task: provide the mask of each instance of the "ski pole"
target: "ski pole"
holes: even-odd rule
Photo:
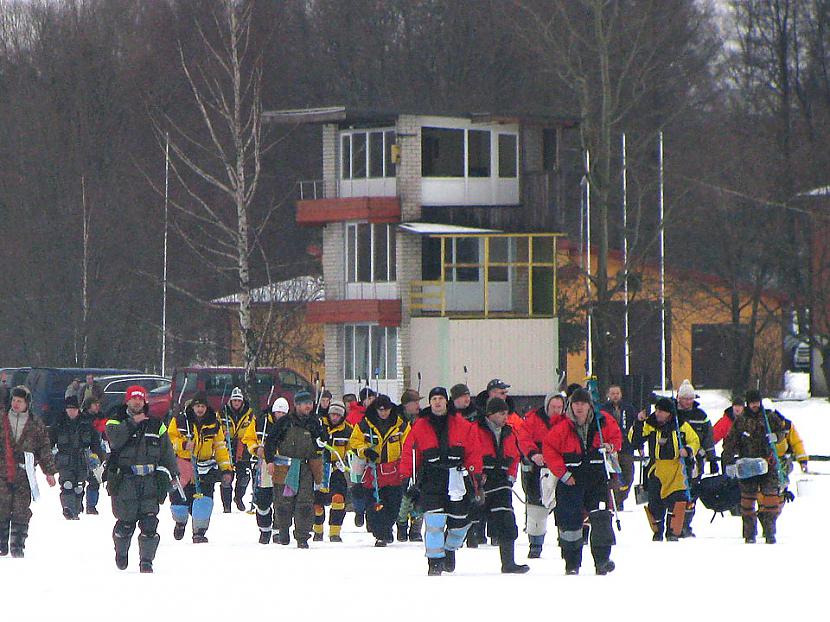
[[[767,440],[771,450],[773,462],[778,477],[779,487],[782,489],[786,488],[786,479],[783,472],[781,464],[778,457],[776,445],[777,436],[772,432],[767,413],[762,403],[759,405],[763,415],[765,425]]]
[[[421,373],[420,370],[417,374],[418,383],[417,386],[417,392],[419,396],[420,394],[421,384],[422,376],[421,378]]]
[[[380,500],[379,490],[379,486],[377,478],[377,464],[373,461],[369,461],[369,465],[373,480],[373,490],[375,501],[374,508],[374,512],[378,512],[384,507]],[[374,446],[374,437],[370,426],[369,430],[370,432],[370,442],[373,448]]]
[[[595,411],[595,417],[601,446],[600,451],[606,475],[606,489],[610,500],[615,523],[618,531],[621,531],[621,523],[616,502],[616,498],[611,485],[612,477],[608,462],[608,458],[602,431],[602,427],[600,419],[599,394],[598,385],[596,377],[592,376],[587,379],[587,386],[591,394],[592,402],[592,406]]]
[[[469,386],[468,375],[468,369],[466,365],[464,365],[463,368],[464,375],[465,381],[465,385]]]
[[[673,414],[675,422],[675,429],[677,438],[678,450],[678,458],[680,462],[683,480],[685,497],[686,502],[691,502],[691,494],[685,460],[680,454],[680,452],[683,447],[678,414],[677,415],[676,407],[673,406]]]

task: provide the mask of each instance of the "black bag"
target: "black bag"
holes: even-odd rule
[[[722,474],[720,475],[702,478],[695,486],[695,492],[705,507],[717,513],[726,512],[740,504],[740,490],[737,481]]]

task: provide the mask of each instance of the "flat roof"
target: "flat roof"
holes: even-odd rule
[[[396,121],[400,115],[426,116],[468,119],[474,123],[518,123],[526,125],[539,125],[553,127],[574,127],[579,124],[581,119],[577,116],[555,115],[542,111],[512,111],[488,112],[409,110],[405,109],[395,110],[340,106],[335,106],[263,111],[263,116],[269,123],[294,125],[303,124],[354,123],[377,122],[389,123]]]

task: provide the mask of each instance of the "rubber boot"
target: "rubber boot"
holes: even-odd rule
[[[22,558],[24,555],[25,544],[28,534],[28,523],[18,523],[12,522],[10,525],[10,531],[9,546],[12,558]]]
[[[764,537],[767,544],[776,544],[776,521],[775,517],[769,516],[765,513],[760,513],[759,517]]]
[[[206,535],[206,529],[200,529],[194,529],[192,539],[193,543],[207,543],[208,541]]]
[[[542,553],[545,535],[533,535],[529,536],[529,540],[530,544],[529,548],[528,559],[536,559],[540,558]]]
[[[397,542],[407,542],[409,535],[409,527],[408,522],[397,522],[396,524]]]
[[[423,517],[421,517],[412,520],[409,529],[409,542],[423,542],[422,530],[423,524]]]
[[[7,519],[3,519],[5,520],[0,521],[0,556],[5,556],[9,554],[10,521]]]
[[[445,550],[445,556],[443,559],[443,571],[450,573],[454,572],[456,565],[456,550]]]
[[[231,513],[231,505],[233,492],[230,486],[220,486],[220,493],[223,509],[223,513]]]
[[[444,568],[444,558],[428,558],[428,576],[441,576]]]
[[[153,562],[160,540],[160,535],[157,533],[151,536],[143,534],[139,534],[138,539],[137,537],[140,562],[139,568],[141,573],[153,573]]]
[[[515,563],[514,554],[514,549],[515,541],[506,541],[500,540],[499,545],[501,564],[501,572],[508,574],[523,574],[529,571],[530,567],[527,565],[520,565]]]
[[[615,568],[614,562],[610,560],[611,546],[602,546],[600,547],[592,547],[591,550],[595,565],[596,575],[605,575],[613,571]]]
[[[478,548],[480,540],[479,535],[479,530],[481,527],[481,523],[477,522],[473,522],[467,532],[466,539],[466,546],[469,548]]]
[[[259,542],[261,544],[268,545],[271,541],[271,533],[267,531],[260,531]]]
[[[118,569],[123,570],[127,568],[128,564],[128,554],[134,529],[127,530],[117,521],[113,529],[113,537],[115,552],[115,562]]]
[[[751,544],[755,543],[757,532],[757,520],[756,515],[744,515],[742,518],[742,533],[746,543]]]
[[[583,545],[581,540],[579,541],[562,543],[566,545],[562,547],[562,556],[565,562],[565,571],[566,575],[577,575],[581,566]]]

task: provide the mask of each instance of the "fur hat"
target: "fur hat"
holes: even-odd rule
[[[31,392],[26,386],[22,385],[18,385],[11,389],[11,393],[10,400],[15,397],[24,399],[28,404],[32,403],[31,402]]]
[[[345,405],[342,401],[336,400],[332,400],[329,406],[328,413],[329,417],[333,414],[338,415],[342,417],[346,415],[346,409]]]
[[[760,391],[753,389],[746,391],[746,403],[749,404],[755,402],[762,402],[762,396]]]

